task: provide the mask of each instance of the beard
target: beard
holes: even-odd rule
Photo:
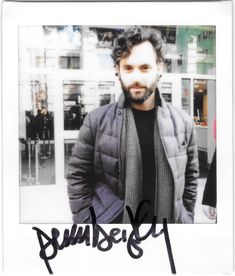
[[[155,90],[157,86],[155,83],[153,84],[148,88],[145,86],[138,84],[133,84],[128,86],[128,87],[124,85],[124,84],[120,79],[122,89],[125,97],[127,101],[133,103],[137,104],[141,104],[144,102],[152,95]],[[132,88],[138,89],[138,88],[142,90],[144,89],[145,90],[142,94],[141,96],[135,96],[131,91]]]

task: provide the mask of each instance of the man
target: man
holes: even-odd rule
[[[157,222],[162,223],[163,218],[172,223],[193,223],[197,184],[198,170],[198,162],[195,132],[193,122],[186,113],[166,104],[161,97],[157,88],[159,65],[163,59],[162,39],[157,31],[146,27],[134,27],[123,32],[114,43],[112,56],[114,60],[117,74],[121,84],[123,92],[117,103],[102,106],[88,114],[80,131],[78,141],[75,146],[69,165],[68,177],[68,191],[74,223],[87,223],[91,222],[89,207],[93,205],[98,223],[130,223],[128,215],[124,207],[129,205],[134,213],[142,200],[147,200],[142,211],[143,222],[151,223],[153,215],[157,217]]]

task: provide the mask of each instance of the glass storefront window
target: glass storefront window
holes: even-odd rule
[[[95,108],[107,104],[115,102],[115,97],[113,89],[114,85],[114,82],[93,82],[83,81],[85,82],[79,81],[64,81],[63,86],[64,115],[64,130],[79,130],[87,113],[91,111]]]
[[[182,79],[182,95],[181,99],[182,109],[188,113],[190,116],[190,79]]]
[[[158,87],[161,94],[164,99],[167,103],[171,103],[172,101],[172,83],[168,82],[170,83],[164,82],[159,82],[159,83]]]
[[[108,70],[112,70],[114,66],[113,61],[111,57],[112,52],[112,48],[114,41],[115,37],[117,37],[123,30],[123,28],[119,29],[120,28],[98,27],[90,27],[88,32],[94,34],[95,38],[93,39],[94,53],[95,51],[97,57],[96,62],[97,60],[98,67],[101,71]]]
[[[179,26],[177,29],[177,36],[176,51],[179,59],[181,59],[181,73],[207,74],[211,75],[215,74],[215,51],[216,29],[214,26]],[[176,52],[172,51],[172,55]],[[171,72],[174,73],[174,71]]]
[[[81,68],[80,63],[80,57],[78,56],[60,56],[59,59],[59,67],[62,69],[79,69]]]
[[[79,130],[83,122],[83,120],[86,114],[84,109],[84,105],[82,101],[82,92],[81,87],[83,86],[83,82],[73,81],[68,81],[63,83],[63,90],[64,112],[64,130]]]
[[[50,68],[57,67],[63,69],[89,69],[105,71],[113,69],[113,62],[111,56],[112,48],[115,37],[123,31],[128,26],[106,26],[102,27],[96,26],[73,26],[52,26],[30,27],[24,27],[21,36],[26,42],[32,46],[30,55],[32,56],[29,61],[32,67],[39,68]],[[166,51],[165,60],[163,67],[163,71],[167,73],[186,73],[215,75],[215,53],[216,30],[215,26],[151,26],[160,31],[164,42],[164,46]],[[29,41],[29,37],[35,37],[34,41]],[[53,50],[58,49],[57,53]],[[83,59],[86,62],[83,64]]]
[[[45,68],[54,69],[58,68],[63,69],[81,69],[82,67],[81,61],[82,39],[82,32],[80,27],[76,26],[22,26],[20,29],[20,41],[23,47],[21,47],[21,58],[27,67],[34,68]]]
[[[215,74],[215,50],[216,30],[214,26],[158,26],[154,27],[160,31],[162,36],[165,43],[164,47],[166,52],[164,65],[163,68],[164,72],[169,73],[187,73],[212,75]]]
[[[206,80],[194,80],[194,120],[196,125],[207,126],[208,124],[208,100],[207,85],[208,81]]]
[[[53,93],[51,80],[45,76],[36,76],[34,80],[20,81],[19,108],[20,113],[19,138],[20,162],[20,185],[51,184],[55,184],[55,163],[54,140],[54,123],[53,100],[52,92]]]
[[[113,90],[114,88],[114,82],[110,82],[106,81],[108,82],[99,82],[98,86],[99,92],[99,106],[101,106],[107,104],[114,103],[115,101],[115,95]]]

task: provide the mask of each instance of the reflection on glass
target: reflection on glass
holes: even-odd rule
[[[107,104],[115,102],[115,97],[113,89],[114,85],[114,82],[90,82],[86,81],[82,82],[76,81],[64,81],[63,86],[64,115],[64,130],[79,130],[87,113],[91,111],[97,107]]]
[[[34,68],[50,68],[52,69],[57,67],[57,60],[55,54],[55,52],[51,49],[36,49],[32,48],[30,49],[31,63],[31,67]]]
[[[24,65],[28,66],[32,69],[41,68],[54,69],[58,68],[63,69],[81,69],[81,57],[82,35],[82,29],[78,26],[73,26],[24,26],[20,27],[20,41],[19,39],[20,47],[20,62],[24,63]]]
[[[114,103],[115,101],[115,97],[113,89],[114,85],[114,83],[112,82],[108,82],[108,81],[106,82],[99,82],[98,86],[99,92],[99,106],[102,106],[106,104]]]
[[[67,55],[63,56],[59,56],[59,68],[64,69],[81,69],[80,58],[81,57],[77,54],[78,55],[68,53]]]
[[[97,35],[97,39],[96,44],[97,42],[97,48],[112,48],[114,40],[123,30],[124,29],[114,28],[96,27],[90,27],[89,30],[93,32]]]
[[[182,105],[182,109],[185,110],[190,116],[190,79],[182,79],[182,99],[181,97]]]
[[[208,124],[208,102],[207,83],[209,81],[205,80],[194,80],[194,120],[196,125],[207,126]]]
[[[159,82],[159,89],[161,93],[162,96],[167,103],[171,103],[172,101],[172,83],[161,82],[160,84]]]
[[[57,67],[63,69],[76,69],[113,70],[113,62],[111,56],[112,47],[115,39],[127,26],[70,26],[47,26],[21,27],[21,40],[32,52],[29,61],[33,68],[50,68]],[[173,73],[215,74],[216,38],[216,30],[215,26],[151,26],[160,31],[164,42],[164,47],[166,51],[165,60],[163,67],[164,72]]]
[[[158,26],[154,27],[160,31],[165,42],[164,46],[166,51],[165,60],[164,67],[163,65],[164,72],[171,73],[183,73],[206,74],[215,74],[215,52],[216,30],[214,26],[177,26],[176,28],[173,26]]]
[[[64,112],[64,130],[79,130],[82,124],[85,117],[86,113],[84,109],[84,105],[82,102],[82,91],[81,87],[83,86],[83,82],[73,81],[67,81],[69,82],[64,82],[63,86],[63,90]]]
[[[111,57],[114,40],[123,30],[123,29],[116,28],[98,27],[89,27],[87,33],[84,37],[85,41],[89,38],[89,47],[93,49],[94,56],[93,57],[93,64],[96,63],[97,68],[102,71],[107,70],[113,70],[113,61]],[[93,35],[93,39],[91,39],[91,35]]]
[[[20,185],[51,184],[55,184],[55,167],[54,144],[54,113],[52,109],[52,101],[51,92],[52,94],[50,79],[48,82],[45,76],[38,76],[38,78],[29,82],[22,82],[20,88],[20,117],[19,128],[20,170]]]

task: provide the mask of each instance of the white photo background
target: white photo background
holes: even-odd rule
[[[52,227],[56,227],[61,231],[71,227],[71,215],[67,197],[65,173],[68,156],[79,131],[79,126],[85,113],[100,105],[117,100],[119,89],[108,55],[110,48],[110,30],[105,30],[99,37],[96,32],[97,28],[118,29],[135,24],[164,27],[169,57],[164,69],[160,89],[164,97],[173,104],[184,109],[196,120],[198,132],[207,129],[207,139],[200,140],[202,161],[211,162],[212,154],[215,147],[210,129],[216,106],[217,126],[217,195],[218,222],[206,220],[202,210],[195,225],[168,225],[177,272],[191,273],[230,273],[232,268],[232,223],[233,219],[232,204],[232,125],[231,26],[231,1],[209,3],[3,3],[3,95],[2,99],[3,117],[3,242],[4,272],[28,275],[48,273],[44,264],[39,255],[39,246],[33,226],[39,227],[49,235]],[[107,254],[83,245],[70,247],[60,252],[51,263],[55,274],[85,273],[95,273],[104,275],[126,273],[141,275],[147,271],[151,274],[160,273],[170,273],[169,263],[163,238],[156,239],[149,239],[143,242],[144,256],[140,259],[136,260],[127,255],[125,244],[118,244]],[[196,64],[194,55],[184,53],[176,47],[179,28],[188,28],[189,32],[195,27],[203,31],[194,33],[186,45],[190,45],[190,53],[196,52]],[[194,97],[201,89],[208,90],[202,101],[207,103],[207,117],[204,112],[205,105],[195,113]],[[88,28],[87,33],[88,38],[87,46],[94,55],[90,56],[83,53],[83,44],[79,44],[79,37],[85,34],[82,28]],[[38,115],[42,117],[43,127],[41,132],[36,133],[30,125]],[[200,44],[200,49],[194,47],[216,35],[215,51],[210,52],[210,47]],[[210,112],[210,91],[214,91],[216,99]],[[192,66],[186,66],[185,56],[193,58]],[[177,31],[175,37],[170,32],[174,26]],[[89,65],[96,60],[96,71]],[[102,34],[106,41],[99,41]],[[130,225],[122,225],[129,231]],[[79,115],[75,125],[73,120]],[[106,225],[106,229],[110,229],[110,225]]]

